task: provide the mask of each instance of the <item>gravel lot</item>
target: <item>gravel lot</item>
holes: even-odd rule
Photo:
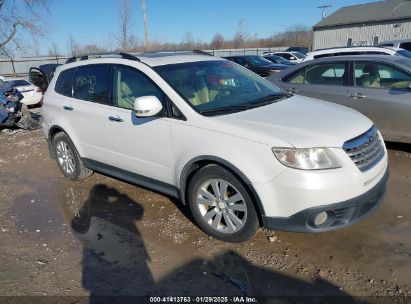
[[[84,296],[108,295],[112,296],[159,295],[197,296],[216,295],[283,296],[295,295],[312,296],[344,296],[344,298],[308,298],[312,301],[338,303],[335,299],[356,300],[367,303],[382,302],[408,303],[411,291],[411,147],[406,145],[389,145],[390,176],[387,196],[380,208],[362,222],[350,228],[322,234],[304,234],[277,232],[261,229],[253,239],[241,244],[227,244],[208,237],[191,222],[190,216],[179,202],[167,197],[97,173],[82,182],[70,182],[64,178],[50,157],[41,131],[13,131],[3,130],[0,134],[0,296],[72,296],[59,298],[46,297],[54,302],[95,303]],[[73,216],[86,210],[91,215],[77,222]],[[297,298],[286,297],[280,301],[298,303]],[[32,302],[43,298],[29,298]]]

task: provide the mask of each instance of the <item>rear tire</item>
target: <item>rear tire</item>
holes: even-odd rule
[[[191,181],[188,187],[188,203],[192,214],[196,222],[201,229],[208,234],[218,239],[223,241],[236,243],[244,241],[252,237],[256,232],[259,226],[258,217],[252,200],[247,190],[237,177],[227,170],[216,165],[209,165],[196,172]]]
[[[84,179],[88,177],[93,174],[93,171],[87,168],[83,163],[74,145],[68,136],[65,133],[61,132],[55,135],[52,140],[53,144],[54,154],[59,168],[66,178],[70,180],[79,180]]]

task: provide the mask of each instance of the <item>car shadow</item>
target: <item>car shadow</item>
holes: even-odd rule
[[[144,207],[126,194],[104,184],[97,184],[92,188],[86,201],[76,208],[72,208],[71,227],[75,235],[82,243],[82,287],[88,290],[90,295],[85,301],[92,304],[101,303],[133,303],[148,302],[149,298],[140,296],[189,296],[194,297],[217,296],[260,297],[259,302],[281,299],[279,303],[364,303],[354,299],[334,285],[320,278],[309,281],[304,281],[279,272],[255,265],[239,254],[229,249],[215,257],[211,255],[205,258],[195,258],[170,272],[164,270],[165,276],[155,279],[150,269],[153,265],[142,235],[135,223],[143,219]],[[276,265],[275,258],[271,264]]]
[[[411,153],[411,144],[396,142],[391,142],[387,141],[385,142],[387,149],[392,150],[401,151]]]

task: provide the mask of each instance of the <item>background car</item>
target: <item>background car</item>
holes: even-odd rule
[[[275,55],[263,55],[264,58],[276,64],[282,64],[291,66],[296,64],[297,63],[293,62],[287,60],[282,57]]]
[[[353,108],[369,117],[378,127],[386,139],[399,142],[411,143],[411,59],[400,56],[387,56],[381,55],[371,56],[357,55],[326,58],[306,62],[267,78],[281,88],[291,93],[326,100]]]
[[[298,52],[305,55],[309,52],[309,48],[307,47],[290,47],[285,50],[287,51],[294,52]]]
[[[263,54],[266,55],[276,55],[281,57],[285,59],[294,63],[298,63],[302,62],[305,57],[307,57],[303,54],[298,52],[291,51],[293,52],[284,51],[282,52],[270,52]]]
[[[378,46],[387,47],[391,47],[400,48],[404,49],[408,51],[411,51],[411,39],[406,39],[402,40],[398,40],[388,41],[378,44]]]
[[[361,46],[357,47],[348,47],[332,48],[316,50],[307,54],[303,61],[308,61],[321,58],[328,57],[340,56],[359,55],[398,55],[406,57],[411,58],[411,52],[400,48],[390,47]]]
[[[229,56],[224,58],[237,63],[241,65],[258,74],[263,77],[267,77],[274,73],[276,73],[289,67],[288,65],[280,64],[276,64],[260,56],[256,55],[244,55],[240,56]]]
[[[38,67],[31,67],[29,71],[29,81],[35,85],[40,88],[43,93],[45,92],[50,82],[54,75],[55,69],[62,64],[43,64],[45,65],[41,65]]]
[[[27,105],[35,105],[39,103],[43,95],[40,88],[34,85],[26,80],[22,79],[7,79],[5,82],[11,86],[15,88],[23,95],[23,100],[22,98],[21,102]]]

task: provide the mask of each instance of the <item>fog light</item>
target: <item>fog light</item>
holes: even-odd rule
[[[317,226],[319,226],[323,224],[327,221],[328,216],[327,212],[322,212],[318,214],[317,214],[314,220],[314,224]]]

